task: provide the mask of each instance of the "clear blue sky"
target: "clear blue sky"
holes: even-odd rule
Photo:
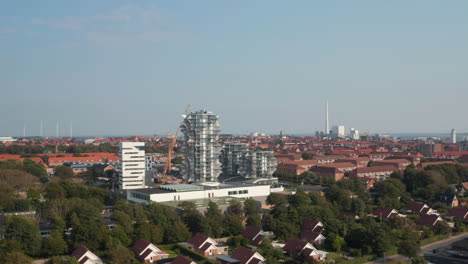
[[[406,1],[271,1],[198,1],[188,0],[142,1],[96,0],[62,1],[0,1],[0,135],[20,135],[26,122],[28,135],[39,135],[39,120],[44,120],[44,135],[55,135],[55,123],[59,120],[63,136],[69,120],[73,120],[75,135],[163,134],[175,131],[187,104],[192,104],[192,110],[207,109],[219,115],[223,133],[245,133],[255,131],[270,133],[313,133],[324,128],[324,107],[326,98],[330,103],[330,122],[373,132],[449,132],[452,127],[461,132],[468,132],[468,1]]]

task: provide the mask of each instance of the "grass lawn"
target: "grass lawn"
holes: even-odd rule
[[[360,264],[365,263],[374,259],[375,259],[375,256],[373,255],[368,255],[360,257],[356,257],[351,259],[346,259],[342,257],[339,253],[331,252],[330,253],[329,251],[328,256],[331,260],[333,260],[338,264]]]
[[[424,239],[420,241],[421,245],[421,246],[429,244],[436,241],[442,240],[450,236],[448,235],[435,235],[435,236],[428,238]]]
[[[178,256],[178,254],[174,251],[172,249],[174,246],[174,244],[169,244],[165,245],[158,245],[159,248],[165,252],[170,254],[169,257],[170,258],[174,258]]]

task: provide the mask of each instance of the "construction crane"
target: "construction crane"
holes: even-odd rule
[[[172,154],[174,151],[174,147],[176,143],[178,135],[180,131],[180,126],[176,131],[175,135],[168,135],[169,140],[168,151],[166,166],[164,167],[163,174],[162,178],[160,182],[164,184],[168,182],[168,178],[167,175],[172,169]],[[188,104],[185,110],[185,115],[188,115],[189,112],[192,104]]]

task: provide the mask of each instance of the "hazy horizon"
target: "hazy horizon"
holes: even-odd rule
[[[40,120],[43,120],[43,136],[55,136],[56,122],[60,123],[60,136],[69,136],[69,121],[73,120],[74,136],[103,135],[145,135],[175,133],[187,105],[192,104],[192,110],[205,109],[218,114],[223,134],[244,134],[255,132],[277,134],[282,130],[287,134],[312,134],[325,128],[325,101],[330,103],[330,125],[345,125],[347,133],[352,126],[362,132],[386,134],[403,133],[449,133],[453,127],[460,134],[468,130],[466,99],[468,95],[468,1],[462,1],[334,1],[319,2],[307,1],[160,1],[86,0],[74,2],[45,0],[24,2],[6,1],[0,3],[0,82],[2,101],[0,105],[0,136],[21,136],[26,123],[26,136],[39,136]]]

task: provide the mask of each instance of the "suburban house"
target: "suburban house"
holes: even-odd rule
[[[241,234],[244,238],[248,239],[253,246],[259,246],[262,242],[266,235],[264,231],[256,227],[252,226],[247,226]]]
[[[464,221],[468,221],[468,208],[460,207],[453,207],[447,214],[447,216],[452,217],[456,219]]]
[[[79,264],[104,264],[104,262],[97,256],[87,248],[85,246],[81,246],[74,250],[70,256],[73,257],[77,258]]]
[[[145,263],[153,263],[159,260],[163,259],[168,258],[169,254],[165,252],[164,252],[151,243],[145,240],[142,239],[137,241],[131,250],[134,252],[136,258],[142,262]]]
[[[450,207],[457,207],[459,204],[457,197],[453,194],[439,193],[435,196],[436,201],[447,204]]]
[[[324,226],[322,222],[312,219],[305,219],[303,222],[302,226],[301,224],[301,231],[307,231],[320,233],[324,230]]]
[[[429,215],[437,213],[437,210],[435,210],[431,208],[426,204],[421,202],[409,202],[406,207],[406,211],[409,212],[418,214],[423,215]]]
[[[371,216],[376,217],[387,219],[393,216],[399,216],[399,214],[395,209],[389,208],[379,208],[375,210]]]
[[[183,244],[189,248],[205,256],[218,255],[227,254],[228,250],[228,247],[218,247],[218,245],[216,241],[205,235],[200,233],[197,233],[191,240],[186,243],[181,243]]]
[[[374,167],[369,167],[357,168],[354,170],[350,172],[349,176],[352,178],[356,177],[361,178],[365,177],[368,178],[372,178],[378,180],[383,180],[389,177],[393,172],[398,171],[398,168],[395,166],[372,166]]]
[[[308,242],[296,238],[292,238],[287,241],[287,242],[283,248],[287,255],[293,258],[299,257],[300,256],[304,257],[305,261],[312,262],[322,260],[326,258],[327,253],[323,251],[318,250]]]
[[[264,264],[266,260],[265,259],[265,258],[258,253],[244,247],[240,247],[230,256],[219,256],[216,260],[218,261],[222,264]]]
[[[173,260],[172,260],[171,264],[196,264],[195,262],[183,256],[179,256],[177,257]]]
[[[325,243],[326,237],[321,234],[321,233],[310,231],[302,231],[301,234],[301,238],[306,240],[317,245],[321,245]]]
[[[317,245],[322,245],[326,239],[326,237],[322,235],[322,233],[324,229],[324,224],[319,221],[311,219],[305,219],[302,225],[301,226],[301,238],[306,240],[309,242],[314,243]]]
[[[432,227],[436,225],[437,222],[442,221],[443,221],[441,217],[437,215],[421,215],[420,218],[416,219],[415,222],[417,225],[424,226]]]

